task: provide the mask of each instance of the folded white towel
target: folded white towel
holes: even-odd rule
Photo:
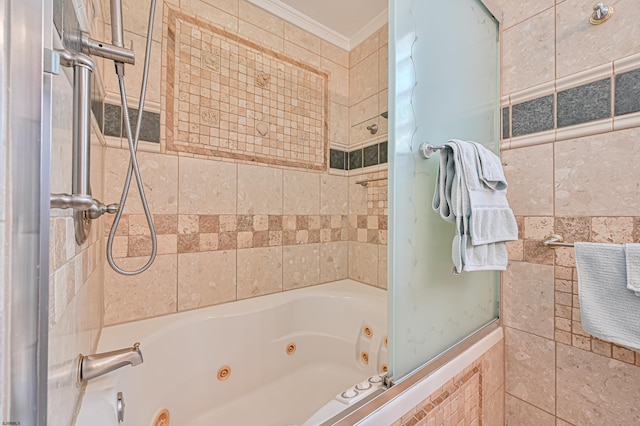
[[[513,213],[509,207],[506,196],[507,185],[499,158],[489,150],[478,143],[450,140],[440,152],[440,161],[432,207],[444,220],[456,223],[456,234],[452,246],[452,256],[456,272],[484,270],[505,270],[508,260],[506,247],[503,242],[517,240],[517,225]]]
[[[626,265],[627,285],[627,289],[634,291],[636,296],[640,296],[640,244],[634,243],[636,244],[625,244]]]
[[[627,288],[626,263],[625,249],[623,245],[575,242],[574,246],[578,278],[578,287],[582,327],[587,333],[604,340],[622,345],[640,351],[640,298]]]

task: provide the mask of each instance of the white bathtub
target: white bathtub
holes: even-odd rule
[[[116,394],[122,391],[126,406],[123,426],[152,426],[157,415],[163,409],[169,410],[172,426],[251,425],[300,425],[343,390],[380,372],[386,362],[386,291],[343,279],[337,282],[105,328],[102,332],[98,352],[108,351],[130,346],[139,340],[145,363],[133,368],[126,367],[89,382],[76,426],[117,426],[116,411]],[[219,368],[230,366],[230,376],[225,380],[218,380]],[[289,355],[286,349],[291,343],[295,344],[295,354]],[[362,352],[368,353],[368,363],[363,362]],[[370,337],[366,336],[366,326],[373,332]]]

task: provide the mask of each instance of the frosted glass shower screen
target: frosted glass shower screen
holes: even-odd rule
[[[440,145],[451,139],[474,140],[498,153],[499,146],[499,30],[497,22],[479,0],[396,0],[391,2],[390,29],[390,95],[393,127],[390,142],[390,262],[389,333],[391,341],[389,367],[392,376],[395,381],[497,318],[498,313],[499,277],[498,272],[475,272],[452,275],[451,245],[454,234],[454,225],[443,221],[431,208],[438,163],[438,153],[428,160],[420,158],[417,147],[423,142]]]

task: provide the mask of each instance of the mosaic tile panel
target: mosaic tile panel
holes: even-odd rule
[[[328,109],[328,75],[320,70],[243,39],[235,35],[170,9],[166,55],[167,67],[167,86],[166,107],[167,115],[166,150],[170,151],[241,160],[315,170],[327,169],[328,149],[327,113]]]

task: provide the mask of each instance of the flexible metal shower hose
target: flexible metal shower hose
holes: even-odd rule
[[[147,86],[152,39],[156,0],[151,0],[145,55],[143,76],[134,138],[132,134],[124,81],[124,64],[116,62],[116,72],[118,77],[124,121],[124,126],[126,130],[130,155],[130,159],[126,178],[118,208],[107,242],[107,259],[110,266],[118,273],[129,276],[139,274],[150,268],[156,258],[157,250],[157,238],[156,233],[143,186],[136,154],[138,144]],[[152,251],[148,262],[138,270],[128,271],[121,268],[115,263],[113,256],[113,242],[127,199],[133,173],[135,175],[136,181],[145,215],[151,235]]]

